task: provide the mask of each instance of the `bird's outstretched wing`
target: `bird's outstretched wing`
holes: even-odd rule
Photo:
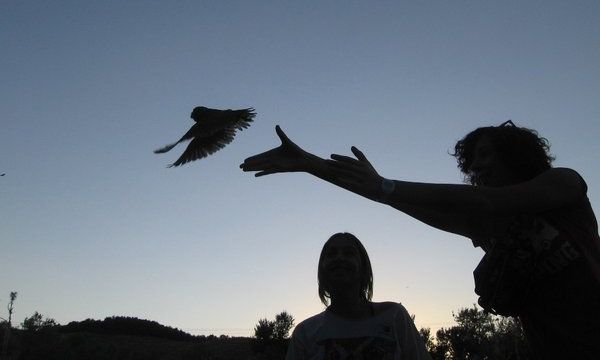
[[[245,108],[247,109],[234,110],[234,116],[231,116],[236,119],[233,123],[233,127],[239,130],[242,130],[249,127],[251,123],[256,115],[254,108]]]
[[[176,167],[195,160],[203,158],[223,148],[233,140],[235,136],[235,129],[231,128],[227,128],[216,132],[209,136],[205,137],[197,137],[193,140],[192,140],[183,153],[174,163],[167,167]]]
[[[238,130],[242,130],[249,127],[256,114],[253,108],[249,108],[236,110],[222,110],[203,108],[202,112],[198,113],[199,114],[192,113],[192,119],[194,119],[201,128],[204,133],[208,134],[219,131],[221,129],[230,127]]]
[[[198,124],[194,124],[177,142],[167,145],[159,149],[153,151],[157,154],[160,153],[165,153],[172,149],[174,147],[181,142],[187,140],[194,138],[194,134],[197,133]]]

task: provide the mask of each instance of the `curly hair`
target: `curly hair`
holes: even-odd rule
[[[465,175],[465,182],[478,186],[475,176],[470,170],[474,157],[475,144],[483,136],[487,136],[490,140],[501,159],[517,177],[521,181],[526,181],[540,174],[551,167],[551,163],[556,158],[549,154],[550,145],[548,140],[538,135],[536,130],[516,126],[509,120],[497,126],[480,127],[467,134],[464,138],[458,141],[455,146],[455,151],[452,155],[457,159],[459,169]]]
[[[360,289],[359,296],[363,297],[366,301],[370,301],[372,299],[373,291],[373,276],[371,264],[366,250],[358,238],[352,234],[343,232],[345,233],[337,233],[331,236],[324,245],[319,258],[318,267],[318,289],[319,297],[322,303],[327,307],[331,296],[330,291],[327,287],[325,280],[325,276],[322,265],[324,259],[324,255],[328,247],[332,240],[340,238],[344,238],[352,242],[359,254],[361,266],[360,273],[361,271]]]

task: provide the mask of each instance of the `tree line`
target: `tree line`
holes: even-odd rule
[[[117,316],[108,317],[103,320],[89,319],[71,322],[66,325],[60,325],[54,319],[46,317],[36,311],[33,315],[24,319],[19,329],[12,326],[12,315],[17,293],[12,291],[7,308],[8,318],[0,318],[0,336],[2,348],[0,360],[7,359],[28,358],[21,356],[28,353],[22,351],[23,346],[35,347],[43,344],[45,349],[58,343],[68,347],[79,334],[119,335],[136,336],[200,344],[209,340],[228,341],[228,336],[194,336],[179,329],[159,324],[155,321],[140,319],[135,317]],[[494,316],[473,305],[472,307],[460,309],[452,315],[457,325],[439,329],[434,335],[429,328],[421,328],[419,332],[433,360],[527,360],[531,357],[526,345],[522,329],[518,321],[514,319]],[[292,315],[285,311],[275,315],[274,319],[260,318],[254,328],[254,337],[248,340],[255,359],[284,359],[291,331],[295,321]],[[10,357],[17,348],[20,357]],[[65,345],[64,338],[70,341]]]

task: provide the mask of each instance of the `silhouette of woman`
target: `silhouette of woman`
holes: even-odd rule
[[[600,241],[597,222],[587,196],[587,185],[581,176],[573,169],[552,167],[548,141],[533,130],[515,126],[510,120],[501,125],[477,128],[456,143],[454,155],[467,184],[437,184],[392,180],[381,177],[362,152],[355,147],[350,148],[355,157],[332,154],[330,160],[323,159],[307,152],[291,141],[278,125],[275,130],[282,142],[281,146],[246,159],[240,167],[245,171],[258,171],[255,176],[286,172],[306,172],[367,198],[386,204],[435,228],[465,236],[486,252],[476,274],[489,274],[480,285],[485,288],[494,276],[512,274],[513,279],[494,289],[492,298],[480,297],[480,304],[491,311],[498,310],[496,300],[504,297],[515,302],[503,314],[519,317],[527,339],[536,357],[540,359],[600,359]],[[511,271],[505,273],[499,265],[507,262],[489,261],[503,247],[512,247]],[[512,284],[521,284],[517,291],[509,292]]]
[[[303,321],[295,327],[286,357],[287,360],[308,359],[430,359],[422,340],[405,308],[399,303],[388,302],[376,303],[371,301],[373,290],[373,276],[369,257],[363,245],[354,235],[347,233],[337,233],[330,237],[323,247],[318,264],[318,290],[320,299],[327,308],[322,312]]]

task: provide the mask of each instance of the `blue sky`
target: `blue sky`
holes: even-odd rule
[[[80,2],[3,1],[0,5],[0,103],[2,127],[0,137],[0,203],[0,304],[4,309],[11,291],[19,291],[13,319],[18,323],[36,310],[61,322],[118,315],[137,316],[196,333],[250,335],[257,320],[287,310],[299,321],[322,310],[316,291],[316,264],[322,244],[334,232],[349,231],[360,237],[369,252],[375,273],[375,301],[401,301],[416,318],[417,326],[440,327],[452,324],[452,311],[474,304],[472,272],[482,254],[468,240],[432,229],[388,207],[371,202],[303,174],[275,175],[257,179],[237,167],[247,157],[279,144],[273,128],[277,123],[300,145],[320,156],[348,152],[352,144],[362,149],[383,176],[402,180],[457,183],[463,181],[449,152],[456,141],[475,127],[498,124],[510,118],[519,125],[534,128],[550,140],[557,166],[573,167],[585,177],[594,209],[600,201],[600,174],[597,164],[600,106],[600,3],[593,1],[332,1],[289,2],[263,1],[129,1]],[[152,150],[178,139],[191,124],[189,113],[197,105],[219,108],[256,107],[256,122],[225,149],[208,158],[178,168],[166,169],[185,148],[181,145],[165,155],[154,155]]]

